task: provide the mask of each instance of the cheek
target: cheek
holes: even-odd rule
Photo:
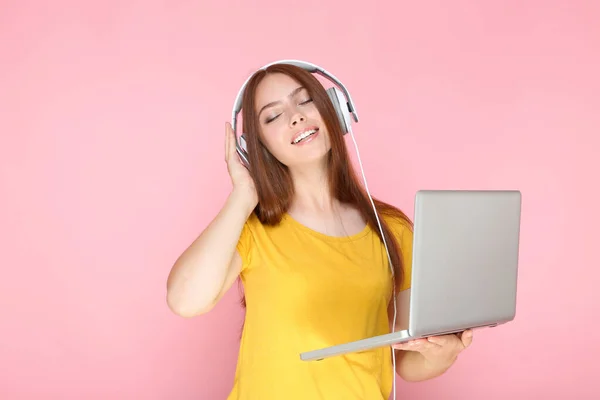
[[[311,119],[316,120],[321,120],[321,116],[316,106],[313,103],[306,111],[307,114]]]
[[[281,152],[286,140],[284,134],[282,134],[281,130],[274,126],[270,126],[267,128],[263,128],[261,135],[262,141],[269,151],[273,154],[277,154]]]

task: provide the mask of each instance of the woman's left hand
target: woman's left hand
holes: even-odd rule
[[[392,345],[394,349],[417,352],[421,353],[427,362],[432,365],[449,365],[453,363],[461,352],[471,345],[473,338],[473,330],[467,330],[459,334],[452,334],[440,336],[434,336],[423,339],[412,340],[408,342]]]

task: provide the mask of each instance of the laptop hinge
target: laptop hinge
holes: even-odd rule
[[[459,333],[467,329],[476,329],[488,327],[491,328],[495,327],[499,324],[498,323],[495,323],[491,324],[487,324],[476,326],[470,328],[458,329],[459,330],[442,331],[426,335],[427,336],[440,336],[454,334]]]

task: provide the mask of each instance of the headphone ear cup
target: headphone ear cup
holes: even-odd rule
[[[338,117],[338,119],[344,135],[349,132],[350,120],[350,114],[345,96],[343,94],[337,87],[332,87],[327,89],[327,93],[332,103]]]
[[[236,141],[236,150],[238,154],[240,157],[242,164],[244,164],[248,169],[249,165],[249,159],[247,149],[246,139],[244,134],[242,134],[239,139],[239,140]]]

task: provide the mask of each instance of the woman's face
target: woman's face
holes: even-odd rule
[[[289,167],[306,165],[317,161],[321,161],[330,149],[330,142],[326,127],[317,108],[306,90],[297,81],[284,74],[268,74],[257,87],[256,96],[256,109],[262,142],[267,148],[280,162]]]

